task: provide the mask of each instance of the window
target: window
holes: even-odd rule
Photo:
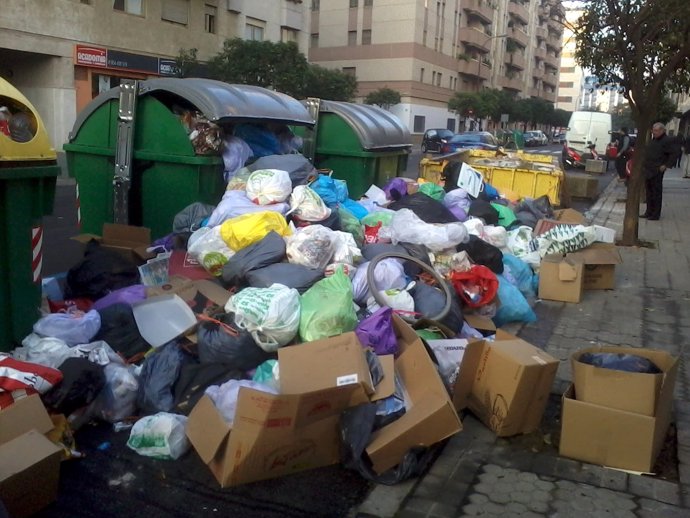
[[[298,37],[298,31],[294,29],[286,27],[282,27],[281,30],[281,42],[292,42],[297,43]]]
[[[364,0],[364,7],[369,7],[373,6],[373,0]]]
[[[245,27],[245,40],[263,41],[264,37],[264,28],[255,24],[247,23]]]
[[[357,43],[357,31],[348,31],[348,46],[355,46]]]
[[[565,67],[561,68],[561,73],[574,73],[575,71],[575,67]]]
[[[431,84],[434,85],[436,84],[436,72],[434,71],[432,71],[432,77]]]
[[[114,0],[113,5],[113,9],[131,14],[139,15],[143,15],[143,0]]]
[[[356,75],[356,67],[343,67],[342,70],[342,72],[348,75],[355,77]]]
[[[420,79],[419,79],[422,84],[424,81],[425,69],[423,66],[420,71]]]
[[[187,25],[189,20],[189,0],[163,0],[161,3],[161,19],[166,21],[183,25]]]
[[[573,88],[574,84],[575,83],[571,81],[569,82],[562,81],[559,83],[559,87],[566,88]]]
[[[573,100],[572,96],[559,96],[558,98],[558,102],[572,102]]]
[[[448,118],[447,121],[447,129],[453,132],[455,132],[455,128],[456,120],[453,118]]]
[[[424,132],[425,126],[425,116],[421,116],[415,115],[413,121],[413,132],[417,133],[421,133]]]
[[[362,45],[370,45],[371,43],[371,30],[363,30],[362,33]]]
[[[204,26],[207,33],[215,34],[216,32],[217,7],[211,5],[205,4]]]
[[[320,0],[312,0],[311,6],[311,10],[314,11],[319,11],[320,9]]]
[[[438,73],[437,76],[436,86],[441,86],[442,76],[442,74],[440,73]]]
[[[453,89],[453,78],[451,77],[449,77],[449,82],[448,87],[449,89]]]
[[[318,48],[319,44],[319,33],[312,33],[310,37],[310,48]]]
[[[350,8],[357,8],[358,6],[358,0],[349,0],[349,4]]]

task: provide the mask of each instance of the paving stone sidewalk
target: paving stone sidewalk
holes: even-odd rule
[[[616,289],[608,291],[587,291],[580,305],[541,301],[534,306],[540,321],[513,329],[524,339],[544,349],[561,362],[541,430],[537,433],[509,439],[499,439],[470,414],[462,415],[464,430],[449,440],[441,454],[425,476],[392,487],[377,486],[355,515],[359,517],[444,518],[482,516],[521,517],[646,517],[669,518],[690,516],[690,372],[686,364],[690,348],[690,233],[687,207],[690,203],[690,179],[683,179],[679,169],[667,171],[664,183],[664,203],[661,219],[657,221],[640,220],[639,237],[651,246],[620,248],[624,263],[616,268]],[[670,440],[661,455],[666,455],[669,468],[657,476],[641,476],[558,457],[558,442],[560,431],[560,396],[571,380],[569,356],[577,350],[595,343],[662,349],[682,358],[675,393],[674,429],[677,442]],[[605,189],[588,215],[591,222],[615,229],[621,238],[626,192],[626,188],[615,180]]]

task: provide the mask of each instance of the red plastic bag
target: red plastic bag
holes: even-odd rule
[[[481,265],[473,265],[469,271],[464,272],[452,271],[450,275],[450,280],[456,292],[466,306],[473,308],[478,308],[491,302],[495,297],[497,293],[499,284],[497,277],[488,267]]]
[[[382,226],[382,222],[379,221],[375,226],[365,225],[364,228],[364,242],[367,244],[379,243],[378,233]]]
[[[11,392],[24,389],[29,390],[34,390],[39,393],[43,394],[47,392],[62,381],[63,376],[61,371],[53,368],[34,363],[19,361],[14,359],[7,355],[0,354],[0,392]]]

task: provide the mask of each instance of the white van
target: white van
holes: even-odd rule
[[[590,142],[594,144],[596,150],[600,155],[605,156],[607,144],[611,141],[612,119],[609,113],[586,111],[574,111],[571,116],[566,133],[566,145],[581,155],[587,152],[587,147]]]

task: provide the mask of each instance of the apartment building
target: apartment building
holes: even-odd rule
[[[43,119],[55,148],[59,149],[66,140],[78,112],[98,93],[118,85],[122,78],[140,79],[175,75],[175,58],[181,49],[198,48],[198,59],[206,60],[220,51],[225,39],[235,37],[275,41],[295,41],[303,53],[307,54],[309,10],[301,0],[48,0],[2,0],[0,8],[0,75],[18,88],[33,103]]]
[[[507,90],[517,97],[540,97],[552,102],[556,101],[563,26],[557,19],[561,1],[545,0],[311,0],[309,61],[326,67],[338,68],[356,75],[359,83],[358,95],[361,100],[369,93],[383,87],[393,88],[401,93],[402,102],[391,109],[410,129],[414,135],[420,135],[428,128],[445,127],[459,131],[465,120],[447,109],[448,100],[458,91],[475,91],[487,87]]]
[[[567,111],[574,111],[582,109],[586,103],[591,102],[590,96],[586,102],[584,98],[585,90],[585,74],[582,68],[577,64],[575,59],[576,39],[572,28],[583,13],[582,9],[571,9],[566,9],[565,16],[566,22],[564,28],[562,50],[560,64],[560,75],[559,84],[557,92],[557,102],[556,107]]]

